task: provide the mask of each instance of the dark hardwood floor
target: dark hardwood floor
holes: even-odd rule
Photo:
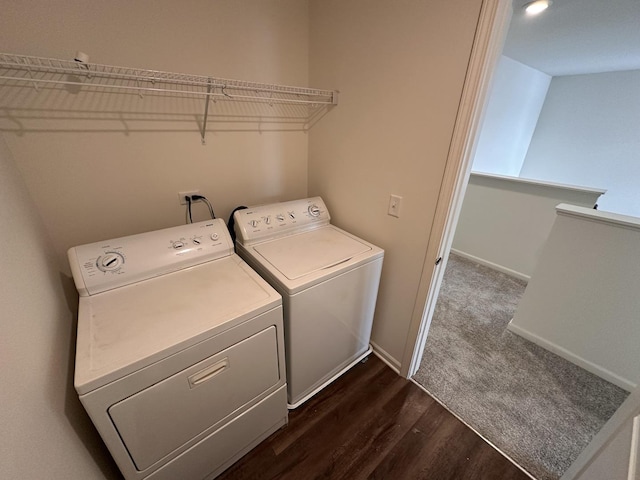
[[[290,413],[288,426],[275,433],[220,476],[219,480],[271,479],[294,480],[319,479],[359,479],[500,480],[504,479],[525,480],[529,478],[417,386],[399,376],[372,354],[366,363],[357,365],[335,382],[303,405]]]

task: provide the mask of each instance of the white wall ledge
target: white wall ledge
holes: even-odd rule
[[[591,209],[562,203],[556,206],[556,213],[560,215],[576,217],[586,220],[640,231],[640,218],[608,212]]]
[[[454,239],[453,248],[467,256],[482,259],[484,265],[491,265],[501,271],[515,273],[518,278],[528,278],[532,275],[550,231],[557,218],[556,206],[560,204],[569,204],[592,209],[604,190],[562,185],[485,173],[473,173],[470,178]]]
[[[594,193],[602,195],[606,193],[606,189],[565,184],[525,178],[485,173],[483,172],[472,171],[471,174],[472,177],[484,178],[488,179],[508,182],[512,182],[518,184],[530,185],[558,189],[589,193]]]

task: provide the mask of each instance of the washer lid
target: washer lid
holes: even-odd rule
[[[350,260],[354,257],[372,251],[371,246],[343,233],[337,229],[330,226],[306,232],[281,238],[254,246],[256,252],[289,280],[296,280],[312,273],[333,267]]]
[[[241,260],[236,254],[228,257],[88,297],[80,297],[75,382],[77,393],[83,394],[158,361],[282,304],[280,295]]]

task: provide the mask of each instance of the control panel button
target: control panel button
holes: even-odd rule
[[[217,241],[219,239],[219,235],[216,233],[212,233],[210,236],[210,237],[213,241]]]

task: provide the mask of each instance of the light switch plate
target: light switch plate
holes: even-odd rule
[[[390,197],[388,211],[388,215],[400,218],[400,213],[402,201],[402,197],[397,195],[392,194]]]

